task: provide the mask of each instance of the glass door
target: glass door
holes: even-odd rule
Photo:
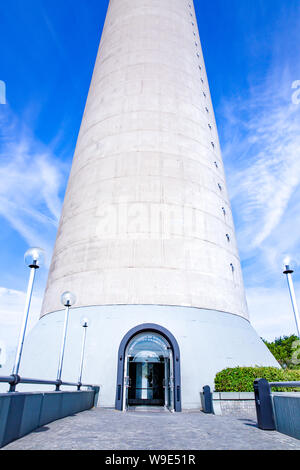
[[[164,389],[163,385],[164,377],[164,363],[136,362],[129,362],[129,377],[128,400],[128,406],[135,406],[143,405],[148,406],[164,406]]]
[[[171,410],[174,408],[174,387],[173,368],[172,349],[166,339],[157,333],[151,332],[144,332],[133,338],[127,346],[124,373],[124,384],[123,407],[124,410],[131,406],[164,406]]]

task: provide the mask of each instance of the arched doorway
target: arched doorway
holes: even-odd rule
[[[131,406],[163,406],[175,411],[181,411],[180,361],[180,354],[178,344],[173,335],[167,330],[159,325],[151,324],[143,324],[134,328],[127,333],[120,344],[118,359],[118,371],[116,401],[116,409],[120,410],[124,410]]]
[[[126,379],[126,387],[123,407],[144,405],[157,406],[164,406],[174,410],[172,387],[173,377],[173,356],[172,349],[168,341],[162,336],[156,332],[152,331],[146,331],[133,337],[126,348],[124,370],[124,375]]]

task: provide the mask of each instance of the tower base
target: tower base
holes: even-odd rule
[[[179,349],[179,354],[175,350],[174,363],[179,362],[180,398],[182,409],[200,409],[200,393],[204,385],[210,385],[213,390],[215,374],[225,368],[240,366],[279,366],[277,362],[249,322],[241,317],[224,312],[187,307],[144,305],[118,305],[114,306],[97,306],[81,308],[75,308],[70,311],[70,317],[62,377],[63,381],[78,382],[82,335],[81,319],[85,317],[89,319],[89,327],[87,332],[86,349],[82,382],[100,386],[99,406],[115,407],[118,390],[117,382],[124,382],[124,377],[120,377],[120,371],[124,375],[124,367],[119,364],[120,360],[124,362],[124,358],[119,357],[121,343],[126,350],[126,343],[130,337],[129,330],[139,333],[138,325],[151,324],[157,325],[160,329],[159,333],[163,335],[168,331],[175,340]],[[29,334],[25,343],[20,373],[21,376],[52,380],[56,378],[64,317],[64,310],[45,315]],[[166,333],[166,338],[172,346],[172,341]],[[20,385],[19,390],[25,387]]]

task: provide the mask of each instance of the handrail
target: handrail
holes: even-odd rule
[[[0,383],[10,383],[10,382],[12,378],[11,376],[0,376]]]
[[[0,376],[0,383],[7,383],[11,386],[9,392],[16,392],[16,386],[21,383],[22,384],[46,385],[52,385],[56,386],[55,391],[60,391],[60,386],[76,386],[78,391],[80,391],[81,387],[85,387],[92,388],[96,386],[87,384],[69,382],[65,382],[60,380],[45,380],[41,379],[25,378],[18,375],[13,374],[9,376]]]
[[[272,387],[285,387],[289,388],[296,387],[300,387],[300,381],[292,381],[290,382],[269,382],[269,386]]]
[[[4,408],[5,412],[1,414],[0,433],[0,449],[13,441],[21,438],[27,434],[52,422],[97,407],[100,388],[99,386],[88,387],[88,390],[69,390],[68,392],[47,390],[43,391],[38,387],[36,392],[31,390],[27,392],[20,391],[20,393],[3,393],[0,397],[0,409],[3,399],[5,403]],[[18,377],[24,383],[30,383],[55,384],[57,381],[47,380],[37,380]],[[13,375],[8,377],[0,377],[1,382],[7,382],[17,378]],[[71,384],[66,381],[61,384]]]

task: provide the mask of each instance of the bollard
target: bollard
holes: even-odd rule
[[[203,387],[204,403],[204,410],[203,408],[204,413],[211,414],[213,414],[212,395],[211,390],[209,386],[205,386]]]
[[[255,401],[257,416],[257,421],[259,429],[266,430],[275,430],[276,428],[274,418],[272,400],[271,396],[271,392],[269,382],[265,379],[255,379],[254,384]]]

